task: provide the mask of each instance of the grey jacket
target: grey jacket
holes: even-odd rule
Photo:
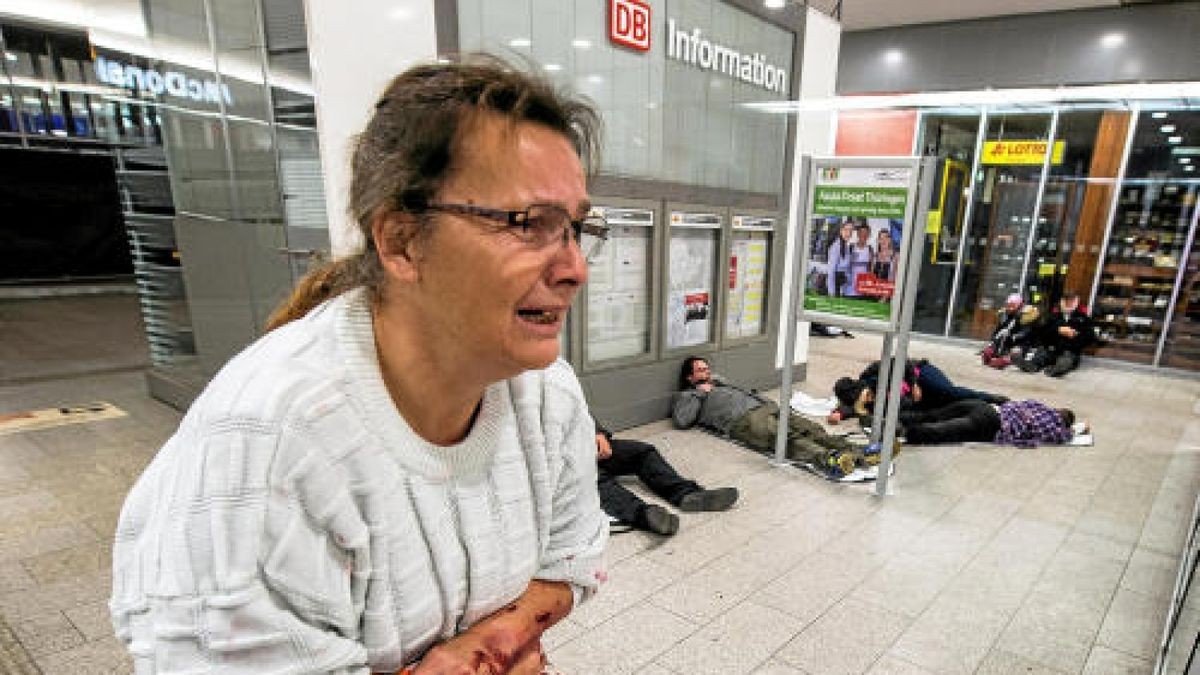
[[[739,388],[718,382],[710,393],[706,393],[694,388],[675,392],[672,403],[672,417],[674,425],[680,429],[686,429],[698,423],[727,435],[732,424],[750,411],[763,405],[762,401]]]

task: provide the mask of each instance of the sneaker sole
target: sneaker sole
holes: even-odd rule
[[[693,493],[684,497],[679,506],[680,510],[687,512],[716,511],[725,511],[735,504],[739,496],[736,489],[730,488],[718,489],[706,490],[699,493]],[[687,499],[694,496],[694,499]]]

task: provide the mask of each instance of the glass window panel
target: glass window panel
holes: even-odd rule
[[[913,322],[914,331],[942,334],[944,330],[963,230],[965,214],[970,193],[970,172],[973,164],[980,119],[980,111],[950,113],[930,112],[922,117],[920,146],[923,154],[936,156],[943,161],[935,192],[939,206],[930,213],[921,265]]]
[[[1192,370],[1200,370],[1200,241],[1194,239],[1187,260],[1186,266],[1165,340],[1161,365]],[[1196,186],[1192,185],[1185,194],[1195,209]]]
[[[1028,243],[1034,228],[1034,214],[1051,117],[1050,113],[1015,113],[997,112],[989,115],[984,150],[974,196],[974,203],[951,326],[952,335],[977,339],[986,338],[994,328],[996,312],[1008,294],[1022,291],[1023,271]]]
[[[770,264],[774,219],[735,215],[733,219],[733,226],[726,310],[726,336],[732,338],[753,337],[764,333],[766,329],[767,301],[770,276]]]
[[[1200,147],[1200,111],[1170,111],[1164,118],[1158,110],[1140,113],[1125,178],[1122,184],[1093,311],[1103,342],[1095,353],[1140,363],[1152,363],[1167,320],[1175,318],[1179,328],[1170,352],[1173,363],[1181,363],[1189,358],[1190,314],[1196,310],[1190,301],[1193,274],[1186,274],[1174,317],[1167,315],[1181,264],[1191,265],[1185,247],[1194,224],[1198,183],[1187,168],[1200,158],[1176,152],[1177,148]]]
[[[587,285],[587,323],[586,338],[588,362],[595,363],[620,358],[634,357],[649,353],[651,349],[653,232],[655,219],[655,211],[646,209],[600,207],[611,228],[608,241],[597,257],[589,263],[589,279]]]
[[[714,341],[716,276],[718,269],[718,253],[722,218],[715,213],[672,212],[668,256],[668,288],[666,314],[667,347],[674,348],[698,345]]]
[[[20,130],[17,117],[19,113],[18,109],[14,104],[13,96],[5,89],[4,93],[0,95],[0,133],[19,133]]]

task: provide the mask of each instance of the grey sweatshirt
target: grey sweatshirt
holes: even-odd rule
[[[672,403],[672,420],[677,428],[686,429],[698,423],[705,426],[727,434],[732,424],[748,412],[763,405],[761,401],[740,389],[717,382],[711,392],[706,393],[694,388],[675,392]]]

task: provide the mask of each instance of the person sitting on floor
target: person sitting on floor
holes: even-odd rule
[[[1045,374],[1052,377],[1061,377],[1079,366],[1082,351],[1095,340],[1095,332],[1093,322],[1085,308],[1080,305],[1080,296],[1077,292],[1069,291],[1064,293],[1057,306],[1048,317],[1042,333],[1041,342],[1047,348]]]
[[[976,399],[991,403],[1001,403],[1008,401],[1007,397],[956,385],[941,370],[925,359],[917,360],[908,360],[901,390],[901,421],[908,409],[919,410],[932,410],[964,399]],[[845,376],[834,383],[834,392],[840,404],[827,418],[828,423],[836,424],[842,420],[868,414],[873,410],[875,392],[879,379],[880,361],[875,361],[865,368],[856,380]]]
[[[1015,293],[1008,296],[1004,307],[1000,310],[998,323],[981,355],[983,364],[998,369],[1003,369],[1012,363],[1012,354],[1018,354],[1033,342],[1038,328],[1039,313],[1037,307],[1032,305],[1025,305],[1022,295]]]
[[[1035,400],[1011,401],[998,405],[975,399],[966,399],[935,410],[911,411],[904,422],[897,427],[897,436],[903,436],[909,445],[973,442],[990,442],[1021,447],[1033,447],[1040,444],[1064,444],[1070,442],[1074,435],[1075,414],[1070,409],[1053,407]]]
[[[728,487],[705,489],[693,481],[682,477],[651,444],[634,440],[615,439],[610,432],[597,424],[596,429],[598,476],[598,489],[601,507],[609,516],[636,528],[667,536],[675,534],[679,527],[679,517],[659,504],[648,504],[618,481],[618,476],[635,475],[655,494],[685,512],[726,511],[735,504],[739,496],[736,488]]]
[[[678,391],[672,400],[672,421],[677,428],[686,429],[698,424],[728,436],[757,450],[769,452],[774,448],[779,421],[778,405],[714,377],[709,363],[701,357],[689,356],[682,364]],[[788,418],[786,455],[789,459],[818,468],[831,477],[838,478],[851,473],[858,467],[878,463],[878,455],[865,455],[845,438],[827,433],[821,425],[793,413]]]

